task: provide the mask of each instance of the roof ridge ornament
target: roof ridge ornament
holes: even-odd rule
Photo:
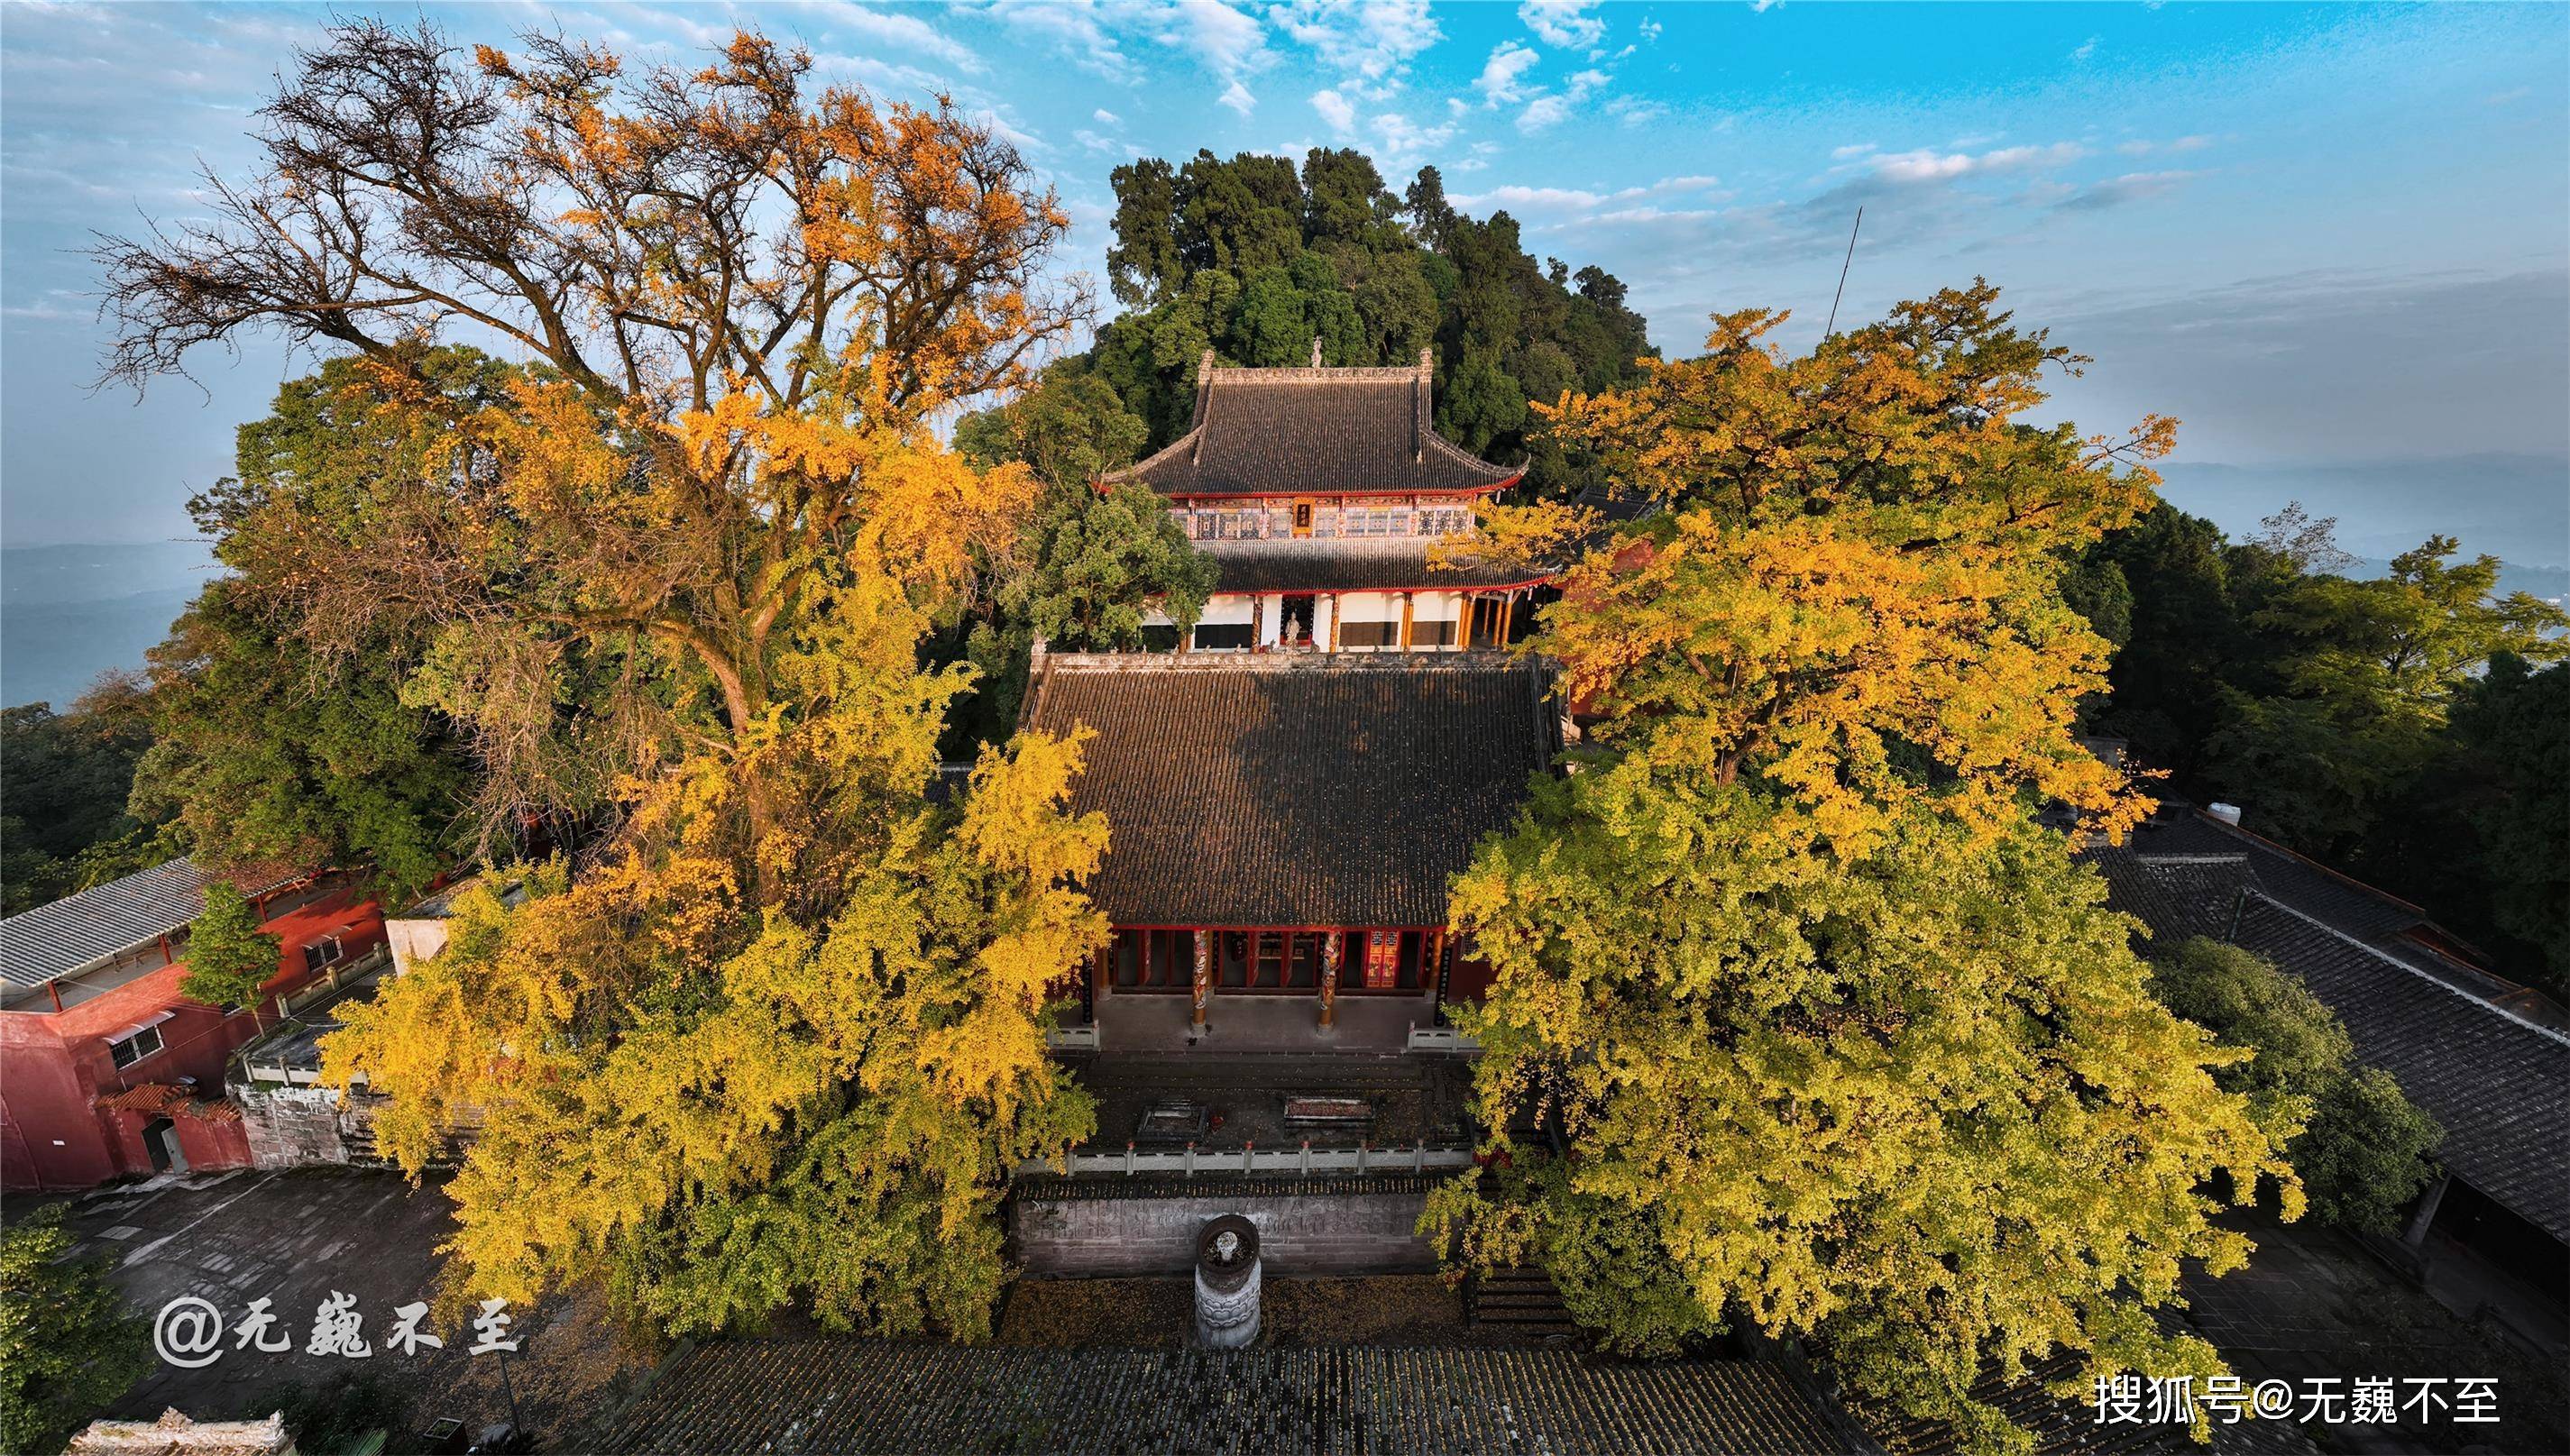
[[[1216,351],[1208,346],[1200,355],[1195,403],[1190,429],[1196,440],[1188,456],[1191,465],[1200,465],[1203,446],[1203,429],[1209,413],[1209,396],[1213,381]]]
[[[1417,373],[1414,427],[1414,464],[1424,464],[1427,437],[1433,429],[1433,395],[1434,363],[1433,348],[1424,346],[1420,352]]]

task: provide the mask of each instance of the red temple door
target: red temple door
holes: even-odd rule
[[[1400,948],[1400,932],[1396,930],[1374,930],[1368,932],[1364,968],[1364,984],[1369,989],[1391,989],[1397,986]]]

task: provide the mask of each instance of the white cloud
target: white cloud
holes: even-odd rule
[[[1342,93],[1382,99],[1400,90],[1410,61],[1443,38],[1425,0],[1295,0],[1270,11],[1271,17],[1288,37],[1310,48],[1326,67],[1347,80]]]
[[[1337,91],[1326,89],[1311,95],[1310,103],[1335,134],[1345,137],[1354,133],[1357,113],[1354,105]]]
[[[1482,72],[1472,85],[1483,96],[1486,105],[1493,108],[1513,103],[1529,94],[1529,90],[1520,84],[1520,78],[1540,61],[1539,53],[1519,43],[1511,41],[1502,43],[1493,51]]]
[[[2100,37],[2091,36],[2069,54],[2071,62],[2084,64],[2094,56],[2100,43]]]
[[[822,7],[827,30],[844,32],[873,41],[902,47],[933,56],[969,74],[979,74],[986,68],[976,50],[948,36],[917,15],[859,3],[833,3]]]
[[[1637,31],[1643,44],[1655,45],[1665,27],[1655,19],[1646,17],[1638,24]]]
[[[1575,74],[1569,80],[1568,101],[1575,104],[1603,87],[1610,78],[1606,72],[1595,69],[1588,69]]]
[[[1445,146],[1456,135],[1457,125],[1451,121],[1432,127],[1420,127],[1401,114],[1388,112],[1372,118],[1379,159],[1388,164],[1405,161]]]
[[[1139,74],[1101,18],[1101,8],[1090,4],[1049,3],[1045,0],[1001,0],[992,13],[1006,31],[1032,41],[1046,41],[1072,65],[1120,85],[1138,82]]]
[[[1556,95],[1540,97],[1529,103],[1514,123],[1518,131],[1529,136],[1538,134],[1565,120],[1569,113],[1571,104],[1568,98]]]
[[[1263,69],[1274,59],[1264,48],[1264,27],[1256,17],[1213,0],[1180,0],[1170,7],[1171,17],[1155,28],[1164,44],[1182,44],[1204,60],[1219,75],[1234,78]]]
[[[1111,153],[1124,150],[1121,145],[1112,139],[1087,129],[1079,129],[1073,132],[1073,139],[1086,150],[1101,153]]]
[[[2149,173],[2133,173],[2076,189],[2052,205],[2064,210],[2100,210],[2133,201],[2166,194],[2201,174],[2190,171],[2164,171]]]
[[[1872,157],[1871,164],[1874,175],[1899,183],[1946,181],[1980,174],[2035,171],[2062,166],[2088,155],[2084,147],[2066,142],[2042,146],[2020,146],[1975,155],[1959,152],[1940,154],[1928,149]]]
[[[1779,4],[1782,0],[1751,0],[1751,8],[1754,13],[1764,13]]]
[[[1265,46],[1266,28],[1257,16],[1216,0],[999,0],[992,13],[1005,29],[1032,42],[1047,43],[1072,65],[1121,85],[1139,85],[1145,74],[1124,48],[1127,40],[1192,58],[1224,88],[1218,102],[1244,115],[1256,103],[1243,80],[1272,66],[1276,58]]]
[[[1122,126],[1121,119],[1113,113],[1103,109],[1098,109],[1092,113],[1092,120],[1106,126]]]
[[[1616,116],[1624,127],[1631,128],[1646,126],[1667,116],[1670,108],[1659,102],[1627,96],[1619,96],[1606,101],[1604,109],[1608,114]]]
[[[1877,144],[1869,142],[1865,143],[1847,145],[1836,148],[1830,154],[1833,161],[1846,161],[1874,153],[1877,149]]]
[[[1622,217],[1689,215],[1662,209],[1648,202],[1649,198],[1708,192],[1720,184],[1717,177],[1691,175],[1661,179],[1646,184],[1633,185],[1611,191],[1512,184],[1499,185],[1480,194],[1455,196],[1458,205],[1504,207],[1525,214],[1557,216]],[[1614,212],[1598,211],[1614,205]]]
[[[1586,48],[1598,45],[1606,32],[1603,18],[1589,13],[1596,0],[1524,0],[1517,12],[1519,18],[1539,39],[1556,48]]]

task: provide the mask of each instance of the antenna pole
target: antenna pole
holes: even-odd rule
[[[1862,220],[1864,207],[1860,205],[1857,212],[1839,282],[1825,330],[1825,339],[1835,334],[1835,317],[1844,293],[1844,288]]]

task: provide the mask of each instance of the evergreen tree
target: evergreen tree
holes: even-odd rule
[[[261,930],[261,918],[255,906],[231,883],[217,879],[207,884],[205,911],[191,925],[187,948],[187,973],[180,983],[180,993],[207,1005],[219,1008],[237,1006],[249,1009],[257,1020],[263,986],[281,973],[281,936]]]
[[[2223,1045],[2248,1049],[2255,1055],[2216,1070],[2217,1084],[2246,1095],[2259,1122],[2285,1144],[2288,1161],[2299,1176],[2313,1213],[2327,1222],[2377,1235],[2398,1233],[2398,1212],[2434,1176],[2429,1157],[2442,1135],[2432,1118],[2409,1103],[2389,1073],[2357,1064],[2352,1040],[2337,1016],[2304,985],[2246,949],[2198,937],[2175,946],[2155,961],[2150,989],[2173,1012],[2209,1029]]]
[[[1643,320],[1626,306],[1624,285],[1595,266],[1546,271],[1523,253],[1516,223],[1502,212],[1480,222],[1455,213],[1432,167],[1396,198],[1369,158],[1353,151],[1313,149],[1298,172],[1281,159],[1246,154],[1224,162],[1202,151],[1180,168],[1148,159],[1114,170],[1117,210],[1108,270],[1116,298],[1130,310],[1101,329],[1089,361],[1149,430],[1149,446],[1164,445],[1187,428],[1194,400],[1194,372],[1206,348],[1225,364],[1270,367],[1304,364],[1316,339],[1331,366],[1407,366],[1432,345],[1437,353],[1438,429],[1462,446],[1509,463],[1527,462],[1530,492],[1565,495],[1595,478],[1588,461],[1543,439],[1526,405],[1555,402],[1565,390],[1600,390],[1632,376],[1636,360],[1651,353]]]

